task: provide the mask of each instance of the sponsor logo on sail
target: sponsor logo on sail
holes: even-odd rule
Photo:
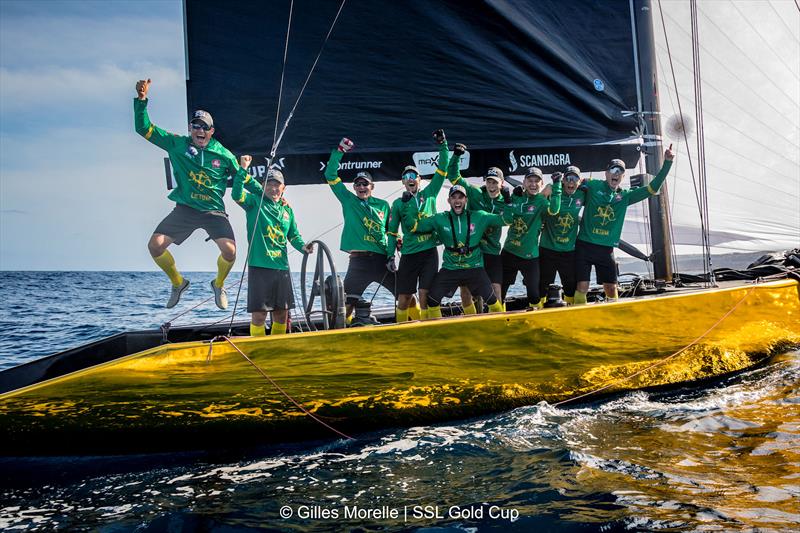
[[[338,170],[360,170],[379,169],[382,167],[383,161],[345,161],[339,163]],[[320,171],[324,171],[328,163],[320,161]]]
[[[268,167],[265,165],[252,165],[248,168],[248,172],[255,178],[260,178],[264,177],[267,173],[269,169],[275,169],[283,171],[285,167],[285,159],[286,158],[282,157]]]
[[[526,154],[516,155],[512,149],[509,154],[509,160],[510,164],[509,171],[512,173],[521,168],[524,169],[528,167],[563,167],[571,164],[571,160],[570,153],[555,153],[533,154]]]
[[[413,154],[412,158],[421,175],[427,175],[434,174],[438,166],[439,158],[439,152],[419,152]],[[459,162],[459,169],[462,170],[469,168],[470,156],[469,150],[462,155]],[[449,153],[452,157],[452,152]]]

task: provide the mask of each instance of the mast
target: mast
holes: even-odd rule
[[[656,175],[663,163],[662,135],[653,25],[652,20],[653,12],[651,0],[629,0],[634,34],[634,53],[638,58],[638,88],[640,124],[644,126],[643,136],[645,141],[642,147],[645,154],[646,174]],[[672,268],[669,209],[666,181],[659,194],[648,199],[650,232],[653,253],[654,279],[672,281]]]

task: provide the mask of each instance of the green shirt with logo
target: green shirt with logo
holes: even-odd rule
[[[570,195],[563,191],[561,196],[560,209],[556,215],[545,214],[543,228],[540,241],[540,247],[559,252],[569,252],[574,251],[580,220],[580,213],[585,201],[585,192],[578,189]]]
[[[628,206],[643,200],[657,193],[664,181],[671,167],[672,161],[666,160],[655,178],[646,186],[633,189],[625,189],[619,188],[612,190],[605,180],[589,180],[580,187],[585,191],[586,196],[584,212],[577,239],[586,242],[602,246],[613,247],[618,245],[621,234],[625,216]]]
[[[234,177],[241,173],[242,177],[249,174],[240,167],[234,155],[215,139],[211,139],[205,148],[192,146],[191,137],[174,134],[166,131],[151,123],[147,110],[148,100],[141,100],[134,98],[134,113],[135,131],[147,140],[166,151],[170,160],[177,186],[167,197],[174,202],[202,211],[225,211],[223,199],[227,185],[228,177]]]
[[[370,196],[367,200],[362,200],[355,194],[347,189],[338,174],[338,166],[344,154],[334,148],[331,153],[325,172],[325,177],[332,191],[341,204],[344,221],[344,226],[342,231],[340,249],[345,252],[358,251],[367,251],[387,255],[387,239],[386,230],[390,208],[387,201]]]
[[[287,251],[287,242],[300,252],[305,244],[298,230],[292,208],[282,198],[276,202],[266,196],[262,197],[263,191],[261,185],[251,177],[249,173],[245,173],[245,179],[239,176],[235,179],[231,194],[234,199],[246,212],[248,240],[251,244],[248,262],[250,266],[280,270],[289,270]],[[245,185],[252,193],[244,191]],[[259,213],[259,203],[261,203],[261,208]],[[252,236],[255,228],[255,237]]]
[[[442,187],[446,175],[449,158],[449,149],[446,141],[440,147],[437,168],[429,184],[415,195],[405,194],[406,198],[399,198],[394,201],[391,207],[387,232],[388,236],[387,252],[391,255],[395,249],[398,236],[398,229],[402,226],[403,234],[402,254],[413,254],[437,247],[438,242],[432,233],[414,233],[410,231],[419,219],[430,217],[436,214],[436,199]]]
[[[450,211],[438,213],[431,217],[419,219],[411,231],[424,233],[435,232],[439,240],[445,247],[442,268],[448,270],[457,270],[483,267],[483,253],[479,244],[480,237],[489,227],[498,229],[509,223],[502,215],[489,213],[479,210],[466,210],[459,215]],[[455,248],[470,247],[468,253],[460,254]]]
[[[546,214],[553,215],[558,214],[561,206],[561,182],[553,184],[552,193],[549,200],[542,194],[529,195],[526,191],[520,196],[514,196],[511,208],[512,219],[503,249],[523,259],[539,258],[539,239],[542,228],[543,219]]]

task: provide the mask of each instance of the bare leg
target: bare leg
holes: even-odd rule
[[[148,249],[152,257],[155,258],[160,257],[175,240],[166,235],[153,233],[148,243]]]

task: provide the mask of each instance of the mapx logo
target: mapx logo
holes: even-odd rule
[[[251,175],[255,178],[263,178],[267,174],[268,170],[267,165],[251,165],[248,170]],[[283,171],[285,167],[285,158],[280,158],[276,162],[269,166],[269,169],[275,169]]]
[[[525,169],[529,167],[563,167],[571,164],[570,153],[532,154],[526,154],[515,156],[513,149],[509,154],[509,159],[510,165],[509,170],[512,174],[519,169]]]
[[[429,175],[434,174],[438,166],[439,154],[438,152],[420,152],[412,154],[412,158],[421,175]],[[464,155],[461,156],[459,163],[459,169],[463,171],[469,168],[470,158],[470,154],[468,150]],[[451,150],[450,154],[452,158],[453,153]]]

